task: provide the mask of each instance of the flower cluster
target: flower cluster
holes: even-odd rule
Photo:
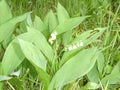
[[[51,35],[50,39],[49,40],[50,43],[53,44],[53,41],[56,40],[57,32],[53,32]]]
[[[75,49],[79,47],[82,47],[83,46],[83,42],[80,42],[74,45],[72,45],[67,48],[64,49],[70,51]]]

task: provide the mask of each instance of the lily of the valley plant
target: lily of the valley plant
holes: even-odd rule
[[[9,18],[2,23],[0,25],[0,43],[5,49],[6,47],[4,55],[0,64],[0,88],[3,89],[6,85],[6,84],[13,89],[24,90],[24,83],[26,82],[26,78],[29,77],[34,84],[32,85],[42,90],[76,90],[91,89],[95,89],[103,87],[106,85],[105,80],[102,83],[102,81],[99,77],[94,79],[92,78],[94,77],[89,74],[94,71],[93,70],[93,69],[97,69],[100,71],[104,70],[102,66],[100,66],[100,62],[98,58],[99,55],[102,55],[101,49],[96,47],[93,45],[99,38],[102,35],[106,28],[98,28],[94,30],[89,30],[84,32],[77,35],[76,36],[72,34],[76,28],[78,26],[88,18],[90,17],[88,16],[82,16],[71,18],[67,12],[62,5],[58,3],[57,8],[57,12],[55,12],[55,13],[51,10],[44,19],[43,21],[37,16],[35,16],[35,18],[33,22],[32,21],[29,13],[13,18],[11,13],[6,3],[5,4],[5,0],[1,0],[0,3],[0,9],[4,3],[5,13],[9,13],[7,14]],[[17,22],[19,25],[19,27],[16,27]],[[17,35],[14,34],[16,31]],[[102,67],[99,69],[97,68]],[[24,28],[22,27],[25,26]],[[85,80],[86,82],[83,81]]]

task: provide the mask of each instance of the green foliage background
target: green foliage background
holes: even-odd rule
[[[0,89],[9,90],[54,90],[52,89],[59,90],[84,90],[88,89],[99,90],[120,90],[120,46],[119,48],[120,42],[120,0],[6,0],[7,4],[1,4],[0,27],[0,73]],[[69,50],[69,47],[77,44],[77,42],[81,42],[83,40],[84,46],[72,51],[66,51],[65,49]],[[48,40],[53,32],[57,32],[57,39],[52,46],[48,41]],[[6,15],[4,15],[4,11],[7,11]],[[61,4],[59,6],[58,2]],[[67,31],[72,29],[72,31]],[[81,58],[81,61],[78,59]],[[8,3],[9,7],[7,7]],[[76,28],[72,28],[76,26]],[[66,10],[68,13],[67,15]]]

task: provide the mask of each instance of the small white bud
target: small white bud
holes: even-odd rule
[[[51,37],[54,36],[54,32],[53,34],[52,32]]]
[[[51,34],[51,40],[55,40],[56,38],[57,32],[55,32]]]
[[[58,32],[54,32],[50,35],[53,36],[55,35],[56,37],[57,33]]]
[[[68,48],[69,51],[73,50],[73,47],[71,46],[69,47]]]
[[[82,46],[83,46],[83,42],[80,42],[79,45]]]
[[[51,38],[51,40],[55,40],[56,38],[56,36],[54,34]]]
[[[49,40],[50,44],[53,44],[53,40],[52,42],[51,37]]]
[[[55,35],[57,35],[57,32],[54,32]]]
[[[75,45],[78,47],[80,47],[80,44],[78,43]]]
[[[64,50],[67,51],[67,47],[66,46]]]
[[[74,45],[72,48],[75,49],[78,47]]]

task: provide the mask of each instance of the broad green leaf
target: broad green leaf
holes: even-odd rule
[[[89,30],[87,31],[86,31],[82,33],[78,36],[75,36],[77,37],[73,39],[70,44],[74,44],[78,42],[83,41],[83,42],[89,38],[91,38],[89,37],[93,35],[97,32],[93,30]]]
[[[118,61],[118,62],[114,67],[111,73],[111,74],[120,73],[120,61]]]
[[[65,20],[69,19],[69,15],[63,6],[59,3],[58,2],[57,9],[57,13],[59,24],[64,22]]]
[[[75,44],[81,41],[84,43],[84,47],[85,46],[97,40],[97,38],[101,36],[106,29],[107,28],[96,28],[96,30],[91,30],[84,32],[80,35],[78,36],[69,43],[71,44]]]
[[[72,39],[72,31],[68,31],[64,33],[62,39],[64,40],[62,42],[65,47]]]
[[[80,50],[71,50],[73,51],[68,51],[64,53],[60,63],[60,67],[61,66],[66,62],[69,60],[71,59],[69,58],[71,58],[77,54]]]
[[[17,76],[17,78],[20,74],[20,70],[19,70],[15,72],[13,72],[9,75],[13,76]]]
[[[5,23],[1,24],[0,27],[0,42],[1,42],[6,39],[6,37],[11,35],[13,33],[14,29],[13,29],[17,23],[21,22],[26,19],[26,18],[28,14],[27,12],[26,14],[24,14],[15,18],[11,19]]]
[[[31,14],[28,14],[27,19],[26,17],[26,22],[28,26],[33,27],[33,22],[32,21]]]
[[[96,41],[98,37],[100,37],[107,28],[107,27],[103,28],[95,28],[95,31],[98,30],[98,33],[96,33],[89,38],[85,41],[85,45],[87,45],[91,43],[92,42]]]
[[[36,30],[36,29],[31,28],[29,29],[33,29],[28,32],[23,34],[22,34],[19,36],[17,37],[24,40],[30,42],[34,43],[36,46],[37,48],[38,46],[38,50],[39,49],[43,52],[41,53],[45,53],[44,54],[47,58],[48,60],[52,61],[54,56],[54,55],[53,51],[51,47],[42,33]]]
[[[49,29],[49,20],[50,12],[48,12],[44,19],[44,21],[43,21],[47,29]]]
[[[98,28],[99,31],[97,33],[95,30],[95,32],[92,30],[91,30],[84,32],[79,36],[72,40],[69,44],[64,47],[67,48],[72,45],[75,45],[76,47],[77,43],[83,42],[83,46],[79,47],[76,48],[76,49],[69,51],[65,52],[61,61],[61,64],[60,65],[64,64],[68,59],[69,61],[69,57],[70,58],[75,55],[75,54],[81,50],[81,48],[85,47],[90,44],[96,41],[98,37],[100,37],[106,29],[107,28]]]
[[[59,3],[58,2],[57,10],[57,14],[59,22],[59,24],[63,23],[64,21],[69,19],[71,17],[69,15],[63,6]],[[69,43],[72,37],[72,31],[71,30],[67,31],[67,32],[63,34],[62,38],[63,42],[62,40],[63,44],[64,45],[65,45]]]
[[[93,68],[91,70],[87,75],[88,79],[92,82],[98,83],[99,79],[99,74],[96,64],[95,64]]]
[[[32,17],[31,16],[31,12],[29,12],[29,14],[27,16],[25,21],[23,21],[19,24],[19,28],[16,29],[16,33],[21,34],[21,33],[25,33],[27,30],[27,26],[32,27],[33,27]]]
[[[58,23],[57,19],[55,15],[52,10],[51,10],[49,14],[49,29],[51,33],[53,30],[54,30]]]
[[[25,26],[28,26],[26,22],[27,21],[24,21],[20,23],[19,26],[21,28],[17,29],[16,28],[16,32],[19,34],[21,34],[27,32],[27,27]]]
[[[75,48],[77,49],[80,48],[76,45],[79,44],[81,42],[83,42],[85,48],[85,44],[84,44],[87,39],[91,37],[90,36],[95,34],[95,31],[91,30],[87,30],[89,31],[86,31],[82,33],[78,36],[75,37],[77,38],[75,38],[69,43],[64,47],[67,48],[72,45],[74,45],[78,47],[79,48]]]
[[[44,70],[45,72],[46,68],[46,59],[45,58],[38,48],[33,44],[28,42],[21,39],[19,39],[19,43],[22,50],[25,56],[28,60],[36,65],[40,68]]]
[[[99,51],[98,56],[97,63],[98,69],[100,73],[101,75],[103,70],[103,69],[105,65],[104,57],[102,53],[100,52]]]
[[[88,17],[90,16],[82,16],[80,17],[72,18],[64,21],[64,22],[60,24],[55,28],[53,32],[57,32],[58,35],[70,30],[71,30],[77,26],[84,20]]]
[[[10,74],[12,72],[16,69],[16,66],[17,68],[24,59],[25,58],[23,52],[22,54],[22,49],[21,51],[20,47],[18,43],[20,43],[16,41],[19,39],[16,39],[12,41],[8,47],[5,53],[4,57],[2,61],[2,68],[4,72],[3,74],[6,75]],[[36,69],[38,72],[40,76],[39,76],[42,81],[43,79],[43,82],[47,85],[48,84],[50,79],[46,72],[45,72],[37,66],[35,65],[37,62],[33,61],[35,63],[30,62],[35,66],[35,69],[37,67],[37,69]],[[23,38],[27,40],[30,39],[32,39],[32,37],[30,38],[26,37],[23,36],[26,35],[24,36],[29,35],[29,36],[30,37],[30,35],[33,35],[28,33],[27,34],[23,34],[17,37],[18,38],[22,37]]]
[[[9,7],[6,2],[6,0],[1,0],[0,3],[0,26],[3,22],[4,23],[10,19],[12,18],[12,14]]]
[[[30,28],[32,27],[26,26],[28,32],[32,30],[34,30]]]
[[[34,64],[36,63],[31,62],[26,59],[22,62],[22,64],[26,71],[24,72],[27,73],[28,73],[29,70],[29,76],[33,78],[32,79],[36,80],[36,76],[41,83],[42,81],[42,85],[43,84],[45,88],[47,88],[47,87],[49,84],[51,78],[50,77],[47,73],[48,72],[46,72],[38,66],[36,65]],[[26,76],[25,74],[22,78],[22,79],[27,78],[24,76]],[[48,90],[46,89],[44,89],[44,90]],[[27,71],[26,69],[27,67]]]
[[[36,65],[34,65],[36,64],[27,60],[24,60],[24,62],[22,64],[24,68],[30,68],[28,69],[27,70],[25,73],[27,73],[29,71],[29,75],[33,77],[32,78],[36,80],[36,76],[41,83],[42,81],[42,85],[43,84],[45,88],[47,88],[47,85],[48,87],[50,80],[50,76],[46,73],[48,72],[46,72],[38,66]],[[24,76],[23,79],[25,78]],[[28,70],[30,69],[30,71]],[[46,90],[47,89],[45,89],[45,90]]]
[[[42,31],[46,30],[46,28],[44,24],[40,18],[41,17],[35,16],[34,25],[34,27],[35,29],[41,31],[39,32],[44,32]]]
[[[10,9],[6,2],[6,0],[1,0],[0,3],[0,25],[4,23],[5,23],[12,18],[12,14]],[[7,45],[9,40],[11,39],[9,39],[10,37],[9,35],[8,39],[7,37],[4,43],[3,47],[6,48]],[[4,7],[4,11],[3,9]]]
[[[16,39],[12,41],[9,45],[6,50],[2,61],[2,65],[3,75],[7,75],[13,72],[21,63],[24,59],[25,58],[24,55],[21,50],[19,45],[18,44],[17,40]]]
[[[6,49],[11,41],[12,41],[13,38],[11,34],[10,36],[7,36],[2,43],[4,49]]]
[[[35,16],[34,24],[34,28],[37,30],[38,30],[43,33],[46,38],[49,38],[49,35],[50,33],[48,29],[48,26],[44,24],[42,20],[39,18],[41,17]]]
[[[49,32],[48,28],[47,27],[40,18],[41,17],[35,16],[34,24],[34,28],[37,30],[38,30],[43,33],[46,38],[48,38],[50,33]]]
[[[66,45],[65,48],[67,48],[72,45],[74,45],[82,41],[83,42],[89,37],[93,34],[93,32],[92,34],[93,30],[91,30],[83,32],[80,36],[76,37],[75,39],[70,42],[70,44]],[[68,59],[69,61],[69,57],[70,58],[75,55],[77,55],[75,54],[79,51],[78,47],[77,49],[70,51],[65,52],[63,55],[62,59],[60,63],[60,65],[64,64]],[[83,43],[83,47],[85,47],[84,43]],[[81,50],[81,47],[80,48]]]
[[[52,89],[57,88],[59,89],[63,87],[65,85],[76,80],[76,79],[80,78],[89,72],[93,67],[95,63],[97,58],[97,53],[96,55],[97,51],[97,48],[89,48],[91,49],[86,49],[80,52],[73,57],[62,66],[56,73],[53,77],[49,86],[49,90],[54,90]]]
[[[11,79],[13,77],[4,76],[0,75],[0,82],[3,81]]]
[[[120,80],[120,71],[119,73],[111,74],[108,75],[104,77],[101,81],[104,86],[108,81],[108,84],[115,84],[119,82]]]

